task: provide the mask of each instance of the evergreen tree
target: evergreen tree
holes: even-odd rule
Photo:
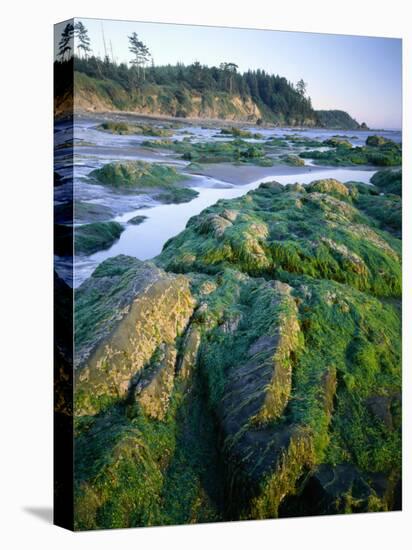
[[[228,62],[225,62],[220,64],[220,69],[224,72],[226,77],[229,84],[229,93],[232,94],[233,92],[233,80],[238,68],[238,65],[232,62],[226,63]]]
[[[77,45],[78,53],[83,52],[84,57],[87,58],[87,54],[91,52],[90,44],[90,40],[88,35],[88,31],[81,21],[77,21],[74,27],[74,37],[78,41]]]
[[[104,62],[94,56],[75,56],[76,71],[83,72],[94,78],[107,79],[118,84],[133,98],[140,81],[146,77],[149,82],[161,86],[162,109],[173,114],[177,99],[179,112],[183,115],[191,110],[190,104],[193,94],[201,94],[203,105],[211,107],[217,94],[239,94],[244,101],[253,100],[261,111],[263,119],[272,121],[278,124],[299,124],[316,116],[309,98],[306,93],[306,83],[293,85],[284,77],[269,74],[261,70],[251,71],[241,74],[234,63],[224,63],[220,67],[201,65],[198,61],[186,66],[182,63],[162,66],[145,66],[150,55],[147,48],[134,32],[130,37],[130,51],[135,55],[130,65],[116,63],[107,58]]]
[[[70,58],[72,54],[73,39],[74,33],[74,27],[72,23],[68,23],[65,27],[61,35],[61,38],[58,47],[59,47],[58,56],[61,62]]]
[[[140,73],[141,66],[143,70],[143,81],[145,78],[145,70],[146,64],[149,60],[150,54],[148,47],[141,41],[140,41],[136,32],[133,32],[131,36],[129,36],[129,51],[134,55],[134,59],[131,60],[131,64],[137,68],[137,73],[139,77]]]
[[[302,78],[297,82],[296,87],[296,89],[299,94],[303,97],[306,95],[307,85]]]

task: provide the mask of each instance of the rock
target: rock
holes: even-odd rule
[[[364,512],[369,510],[371,497],[375,497],[375,502],[378,510],[385,510],[384,502],[380,502],[379,498],[367,481],[367,477],[351,464],[340,464],[335,467],[326,464],[322,464],[316,470],[312,477],[311,482],[313,486],[311,490],[317,493],[318,505],[325,513],[337,513]]]
[[[334,179],[323,179],[314,181],[306,186],[306,192],[312,192],[327,193],[338,198],[343,197],[349,197],[349,191],[347,186]]]
[[[331,138],[326,140],[322,143],[326,146],[333,147],[341,147],[352,148],[352,144],[346,139],[338,138],[340,137],[333,137]]]
[[[193,312],[195,303],[190,291],[187,277],[167,274],[149,263],[125,257],[119,256],[102,263],[91,278],[81,285],[76,294],[76,331],[75,335],[76,357],[76,400],[77,414],[96,414],[106,403],[126,398],[133,378],[149,362],[155,351],[162,344],[173,344],[177,336],[183,333]]]
[[[158,420],[163,420],[168,407],[170,397],[173,387],[175,371],[176,354],[176,349],[172,345],[161,344],[151,359],[150,363],[140,374],[134,390],[136,400],[147,415]]]
[[[305,166],[305,161],[296,155],[292,155],[288,154],[290,155],[285,155],[280,158],[288,165],[298,167]]]
[[[311,442],[304,430],[290,426],[277,426],[274,422],[281,417],[290,398],[293,362],[292,354],[296,354],[300,346],[300,333],[295,302],[291,296],[291,287],[278,281],[263,285],[259,292],[262,296],[257,304],[260,315],[265,307],[272,312],[273,319],[263,335],[253,341],[247,350],[243,364],[233,364],[228,371],[223,397],[219,409],[228,462],[233,465],[230,484],[234,492],[231,497],[236,502],[238,491],[250,491],[255,497],[253,517],[267,517],[274,512],[281,499],[280,493],[268,503],[268,492],[276,492],[281,490],[274,480],[284,468],[284,475],[293,484],[294,473],[288,471],[287,458],[281,467],[278,461],[283,454],[293,462],[293,457],[298,448],[309,457],[311,453]],[[249,314],[246,321],[252,325],[257,312]],[[267,488],[264,481],[267,475],[271,477],[271,489]],[[241,489],[245,483],[249,487]],[[302,458],[302,465],[306,461]]]
[[[211,293],[215,291],[217,287],[216,283],[213,281],[205,281],[201,286],[199,290],[199,291],[201,295],[206,295]]]
[[[197,356],[201,340],[201,335],[197,325],[192,324],[189,328],[183,342],[181,359],[178,365],[177,372],[178,376],[184,380],[187,380],[196,364]]]
[[[222,217],[231,222],[234,222],[239,214],[239,212],[235,210],[227,209],[225,209],[222,213]]]
[[[221,330],[225,333],[234,333],[237,329],[242,319],[242,314],[238,312],[225,318],[223,322],[220,326]]]
[[[380,146],[385,144],[389,142],[389,140],[388,140],[382,136],[374,135],[372,135],[367,137],[366,141],[366,145],[374,147]]]
[[[120,189],[135,189],[133,190],[152,188],[167,188],[179,181],[183,181],[187,177],[178,173],[176,168],[168,166],[162,164],[150,163],[142,161],[127,161],[125,162],[115,162],[106,164],[101,168],[92,171],[89,175],[90,183],[96,183],[106,185]]]
[[[391,241],[381,236],[370,217],[357,208],[357,200],[350,191],[350,187],[332,179],[316,181],[306,186],[282,186],[276,183],[262,184],[258,189],[232,201],[230,209],[240,212],[231,220],[227,219],[228,202],[221,201],[190,220],[182,234],[168,241],[157,262],[168,270],[179,272],[194,272],[212,275],[231,266],[254,277],[282,278],[281,273],[313,275],[351,285],[376,295],[385,296],[399,295],[401,288],[401,273],[398,252],[394,248]],[[380,215],[380,219],[388,219],[393,211],[383,197],[374,196],[386,215]]]
[[[321,240],[322,242],[339,255],[346,261],[348,266],[350,266],[353,271],[359,275],[367,276],[367,268],[363,260],[355,253],[349,250],[345,245],[337,243],[328,238],[322,237]]]
[[[377,220],[359,207],[362,197],[374,197],[382,210],[390,208],[387,198],[356,186],[356,194],[332,179],[305,186],[262,186],[243,197],[217,203],[189,221],[183,233],[168,241],[154,264],[122,256],[105,261],[76,292],[76,408],[76,520],[78,528],[90,528],[228,519],[252,519],[285,516],[390,510],[400,508],[401,452],[400,240],[376,226]]]
[[[264,182],[260,184],[260,188],[263,189],[269,189],[273,192],[281,192],[284,190],[284,186],[278,182],[274,181],[270,181],[268,182]]]
[[[114,213],[112,209],[106,206],[99,204],[91,203],[84,201],[71,201],[60,204],[54,206],[55,222],[62,224],[69,224],[73,223],[80,224],[107,221],[114,217]]]
[[[333,366],[323,374],[321,381],[320,386],[323,392],[324,398],[325,409],[329,416],[331,416],[333,411],[333,404],[336,393],[337,385],[337,375],[336,368]]]
[[[402,170],[380,170],[373,175],[371,179],[371,183],[378,188],[386,193],[390,193],[402,196]]]
[[[138,215],[128,220],[128,223],[134,225],[138,225],[144,222],[147,218],[147,216],[142,215]]]
[[[117,222],[112,221],[108,222],[97,222],[74,227],[74,253],[77,255],[89,255],[101,250],[110,248],[115,241],[118,240],[121,234],[124,230],[124,226]]]
[[[385,424],[386,428],[391,430],[393,426],[392,417],[390,408],[391,404],[391,400],[389,397],[376,395],[377,396],[372,396],[366,399],[366,404],[369,409],[376,418]]]
[[[224,232],[228,227],[232,226],[232,222],[230,220],[218,215],[210,214],[206,219],[202,220],[202,224],[198,226],[199,233],[210,233],[217,237],[223,236]]]
[[[306,186],[303,185],[298,183],[293,183],[295,184],[288,184],[283,188],[287,191],[295,192],[300,193],[306,193]],[[294,203],[297,204],[301,204],[299,203]]]

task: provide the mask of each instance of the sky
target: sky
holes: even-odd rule
[[[208,66],[217,65],[224,61],[237,63],[240,73],[249,69],[263,69],[267,72],[280,75],[295,83],[302,78],[308,83],[307,90],[315,109],[342,109],[361,122],[365,121],[370,128],[402,129],[402,40],[394,38],[364,37],[344,35],[323,34],[182,25],[89,19],[82,19],[89,32],[93,54],[104,57],[103,31],[105,37],[107,52],[111,58],[111,47],[116,62],[129,62],[132,57],[128,49],[128,37],[133,31],[147,45],[156,65],[183,63],[187,65],[197,61]],[[60,25],[56,27],[58,35],[61,29]]]

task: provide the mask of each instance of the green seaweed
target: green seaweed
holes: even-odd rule
[[[341,513],[395,509],[401,470],[401,265],[401,243],[396,220],[389,217],[400,196],[381,195],[379,187],[356,183],[344,184],[328,178],[303,186],[267,182],[243,197],[218,202],[190,220],[181,234],[169,240],[153,264],[122,256],[105,261],[76,293],[76,337],[83,348],[99,337],[115,355],[97,366],[106,372],[77,386],[75,506],[76,529],[187,523],[329,513]],[[136,398],[135,389],[139,381],[160,376],[159,331],[174,327],[172,314],[153,322],[160,304],[181,309],[190,287],[191,298],[187,297],[184,332],[175,330],[167,344],[177,349],[173,387],[164,406],[165,415],[160,421]],[[114,395],[108,377],[116,364],[113,331],[120,311],[128,328],[128,305],[137,301],[143,299],[151,314],[142,309],[139,343],[130,334],[133,356],[140,341],[157,340],[142,366],[130,368],[130,361],[123,365],[130,370],[126,393]],[[87,413],[91,396],[97,401],[94,415]],[[172,301],[170,289],[180,289]],[[98,393],[105,383],[109,393]]]
[[[402,149],[401,145],[393,141],[384,139],[382,142],[380,141],[375,145],[366,144],[365,146],[357,147],[352,147],[349,142],[340,140],[334,140],[335,146],[327,151],[305,151],[298,154],[302,158],[307,158],[314,159],[316,164],[341,166],[362,165],[391,166],[399,166],[402,162]],[[328,140],[325,144],[330,145],[333,140]]]
[[[151,163],[140,161],[129,161],[127,162],[115,162],[106,164],[101,168],[94,170],[89,174],[90,182],[103,184],[114,188],[123,189],[133,189],[157,187],[160,188],[170,186],[187,178],[181,174],[175,168],[166,165]]]
[[[98,222],[82,225],[74,228],[74,250],[75,254],[85,255],[89,255],[103,249],[108,248],[119,238],[124,229],[123,225],[117,222],[112,221],[108,222]]]

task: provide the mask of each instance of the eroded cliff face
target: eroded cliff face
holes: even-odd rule
[[[98,87],[93,79],[85,79],[84,75],[74,72],[74,99],[64,95],[55,102],[55,115],[60,115],[74,108],[75,111],[104,112],[124,110],[122,111],[133,112],[144,115],[180,117],[198,119],[217,119],[247,121],[255,122],[263,116],[259,108],[251,98],[242,98],[238,95],[219,92],[209,94],[206,101],[202,95],[197,93],[188,93],[184,108],[176,98],[170,99],[166,102],[162,88],[154,85],[139,96],[133,99],[122,89],[114,89],[111,94],[105,93]]]
[[[374,217],[365,213],[365,192],[373,196],[374,211],[387,207],[387,199],[371,188],[323,180],[304,187],[269,183],[241,198],[217,203],[192,219],[183,233],[168,242],[155,264],[121,256],[105,261],[76,293],[75,514],[77,529],[182,523],[391,509],[398,508],[401,465],[400,242],[395,236],[379,228],[382,211]]]

